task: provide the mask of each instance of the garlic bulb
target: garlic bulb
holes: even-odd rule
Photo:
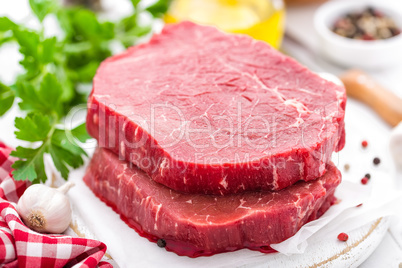
[[[36,184],[28,187],[20,198],[17,205],[17,210],[26,225],[33,230],[38,232],[59,234],[64,232],[68,227],[71,221],[71,212],[72,214],[70,203],[68,198],[65,194],[75,184],[69,182],[57,189],[40,184]]]

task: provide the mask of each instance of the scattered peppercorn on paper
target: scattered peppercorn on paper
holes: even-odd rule
[[[0,141],[0,266],[5,267],[70,267],[77,265],[80,267],[113,267],[107,262],[100,262],[106,251],[106,245],[99,241],[88,239],[68,236],[56,235],[47,235],[34,232],[24,225],[16,210],[16,203],[26,188],[30,186],[30,182],[24,181],[14,181],[11,173],[12,169],[11,166],[16,159],[9,156],[12,149]]]

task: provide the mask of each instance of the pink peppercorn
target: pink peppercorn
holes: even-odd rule
[[[340,233],[337,238],[339,239],[337,240],[343,241],[347,241],[348,239],[348,235],[345,233]]]

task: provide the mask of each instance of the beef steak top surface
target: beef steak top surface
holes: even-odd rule
[[[283,55],[265,43],[254,40],[247,36],[225,34],[212,27],[201,26],[188,22],[165,26],[161,34],[155,35],[148,43],[136,46],[119,55],[110,58],[101,64],[94,79],[93,90],[89,100],[87,123],[89,133],[98,139],[100,146],[109,148],[146,171],[153,179],[174,189],[182,191],[221,194],[260,189],[279,189],[292,184],[298,180],[311,180],[323,175],[331,154],[344,146],[344,113],[346,97],[344,88],[323,79],[288,57]]]

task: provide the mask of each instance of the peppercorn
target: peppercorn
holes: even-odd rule
[[[349,164],[345,164],[344,166],[344,170],[347,171],[350,169],[350,165]]]
[[[395,36],[400,34],[400,30],[397,26],[394,20],[387,16],[382,12],[373,7],[368,7],[361,12],[352,12],[348,13],[336,20],[332,27],[332,31],[337,34],[346,38],[370,41],[373,40],[387,39]]]
[[[340,233],[337,238],[339,239],[337,240],[343,241],[347,241],[348,239],[348,235],[345,233]]]
[[[157,245],[162,248],[166,247],[166,241],[163,239],[158,239],[157,241]]]
[[[380,158],[376,157],[373,159],[374,166],[375,165],[379,165],[381,161]]]
[[[368,142],[365,140],[363,140],[362,143],[361,143],[363,148],[366,148],[368,146]]]
[[[361,179],[361,183],[364,185],[368,183],[368,179],[369,178],[365,177]]]
[[[368,172],[367,175],[366,173],[364,177],[368,178],[366,179],[371,179],[371,176]]]

